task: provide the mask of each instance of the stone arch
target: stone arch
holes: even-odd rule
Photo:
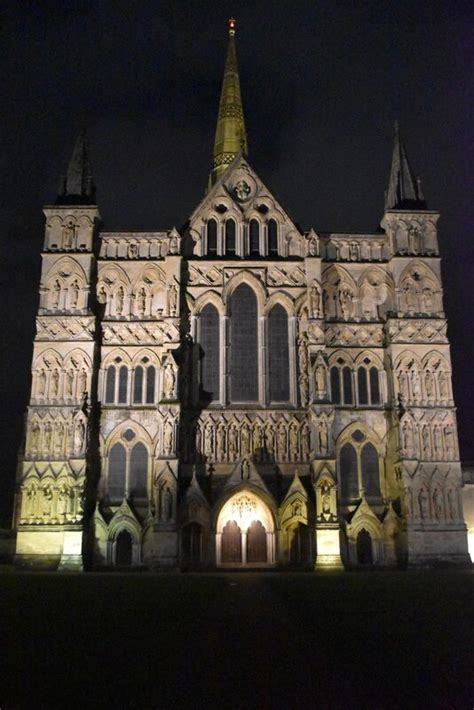
[[[282,290],[279,290],[271,295],[268,299],[265,304],[264,311],[264,315],[268,316],[273,307],[278,304],[282,306],[285,310],[289,318],[295,316],[295,304],[293,300],[289,294]]]
[[[251,273],[245,270],[241,270],[228,281],[223,290],[222,294],[224,305],[226,315],[230,315],[230,304],[232,295],[237,288],[242,284],[245,284],[251,288],[256,296],[258,311],[259,315],[264,312],[267,295],[266,289],[258,278],[257,278]]]
[[[216,544],[216,565],[221,566],[229,565],[240,567],[246,567],[253,564],[260,566],[272,566],[275,562],[275,507],[271,503],[267,494],[256,486],[247,483],[232,489],[220,501],[216,508],[214,513]],[[227,552],[228,548],[228,526],[235,528],[232,532],[235,541],[240,536],[239,555],[231,559]]]
[[[195,316],[199,316],[204,307],[210,304],[216,308],[220,317],[224,317],[225,313],[224,303],[219,295],[216,291],[209,290],[198,296],[192,305],[191,314]]]
[[[149,433],[143,425],[135,421],[128,419],[117,425],[107,436],[104,443],[104,455],[107,456],[115,443],[120,443],[127,448],[132,448],[136,443],[140,441],[146,445],[150,455],[153,449],[153,441]],[[134,432],[135,436],[130,442],[123,438],[123,436],[128,429]]]
[[[358,295],[361,312],[361,317],[376,318],[383,314],[379,311],[385,313],[393,308],[395,289],[393,279],[388,272],[377,266],[371,266],[363,271],[358,280]]]

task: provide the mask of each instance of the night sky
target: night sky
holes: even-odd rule
[[[472,72],[474,9],[472,2],[377,1],[353,2],[267,2],[51,1],[24,0],[6,3],[1,17],[2,95],[3,130],[1,154],[3,195],[1,276],[4,297],[1,311],[3,339],[1,511],[6,526],[23,419],[29,395],[31,360],[44,228],[42,206],[54,201],[60,174],[65,172],[79,124],[87,120],[99,206],[106,230],[161,229],[183,225],[204,194],[211,165],[214,132],[227,43],[227,17],[237,17],[237,45],[251,164],[302,229],[373,232],[381,219],[391,157],[394,119],[398,119],[413,170],[421,177],[429,208],[441,211],[439,242],[443,259],[445,309],[448,315],[463,460],[474,460],[474,297],[473,278],[474,256],[472,191]]]

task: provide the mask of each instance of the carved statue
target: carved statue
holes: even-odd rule
[[[408,230],[408,237],[409,251],[412,253],[419,253],[420,249],[420,232],[417,226],[411,225]]]
[[[411,390],[413,401],[418,402],[421,398],[421,387],[420,376],[417,370],[414,367],[410,372]]]
[[[239,201],[245,201],[250,194],[251,190],[250,186],[248,184],[245,180],[241,179],[236,184],[234,188],[235,193]]]
[[[164,425],[163,442],[163,448],[165,455],[169,455],[171,453],[173,446],[173,426],[170,420],[167,420]]]
[[[248,480],[250,476],[250,466],[249,462],[247,458],[242,459],[241,468],[241,478],[244,480]]]
[[[44,396],[46,388],[46,374],[44,369],[43,369],[39,372],[38,377],[38,395],[40,396]]]
[[[416,308],[416,293],[415,288],[412,283],[409,281],[404,285],[403,289],[405,296],[406,308],[408,312],[414,312]]]
[[[265,447],[269,458],[273,458],[274,448],[274,430],[272,425],[268,424],[265,430]]]
[[[424,455],[428,457],[430,453],[430,438],[428,425],[424,425],[422,429],[422,443],[423,451]]]
[[[63,485],[58,491],[57,514],[60,523],[65,523],[68,510],[69,496],[67,488]]]
[[[165,368],[164,373],[164,391],[166,399],[174,399],[175,397],[176,376],[174,368],[172,364],[168,363]]]
[[[26,489],[26,511],[25,509],[26,518],[31,519],[35,518],[36,509],[35,511],[36,505],[36,495],[37,493],[35,485],[33,484]]]
[[[444,436],[446,448],[448,455],[453,455],[455,450],[454,443],[454,436],[453,427],[448,423],[444,429]]]
[[[54,447],[56,455],[60,455],[62,451],[63,447],[64,431],[64,424],[60,421],[56,423],[55,430],[55,443]]]
[[[246,456],[250,451],[250,433],[247,425],[245,423],[241,429],[241,455]]]
[[[50,422],[46,422],[44,429],[43,448],[45,455],[49,455],[51,450],[52,430],[52,426]]]
[[[307,374],[308,368],[308,357],[307,342],[305,338],[301,336],[299,343],[298,355],[299,357],[299,370],[301,375]]]
[[[80,288],[77,280],[74,280],[70,287],[70,299],[69,304],[71,308],[75,308],[77,306]]]
[[[310,308],[313,318],[318,318],[320,315],[321,291],[317,283],[316,278],[313,282],[313,285],[310,291]]]
[[[443,371],[439,371],[438,379],[440,398],[443,400],[449,400],[448,378],[447,374]]]
[[[219,424],[216,431],[216,456],[218,461],[221,461],[225,459],[225,428],[223,424]]]
[[[52,506],[53,494],[52,488],[48,483],[41,489],[42,493],[42,517],[45,522],[50,518]]]
[[[433,376],[430,370],[426,371],[424,381],[426,394],[428,400],[434,399],[435,394]]]
[[[52,308],[57,308],[59,305],[61,291],[61,287],[60,283],[57,279],[54,283],[53,288],[51,303]]]
[[[289,437],[290,460],[295,461],[299,460],[299,446],[298,425],[294,421],[290,427]]]
[[[433,432],[434,446],[435,450],[438,454],[443,452],[442,451],[443,447],[442,442],[442,436],[441,431],[439,426],[435,426]]]
[[[213,428],[211,424],[207,424],[205,428],[205,450],[204,452],[206,457],[210,460],[213,458],[214,450],[213,432]]]
[[[254,427],[253,432],[253,451],[255,454],[259,454],[262,448],[262,430],[260,424],[257,422]]]
[[[418,500],[419,502],[420,516],[422,520],[427,520],[429,517],[429,502],[428,495],[425,489],[422,487],[419,493]]]
[[[65,394],[68,396],[72,396],[73,392],[74,376],[74,371],[73,369],[69,369],[66,373],[65,384]]]
[[[144,315],[146,308],[146,291],[144,287],[143,287],[139,290],[137,300],[138,311],[139,315]]]
[[[179,244],[178,237],[175,231],[174,233],[173,231],[170,241],[169,253],[173,255],[178,253],[179,249]]]
[[[177,286],[173,283],[168,290],[168,316],[177,316]]]
[[[238,433],[236,427],[232,424],[229,429],[228,435],[229,443],[229,459],[234,460],[237,454],[238,448],[237,449],[238,443]]]
[[[327,382],[326,369],[325,365],[321,361],[316,365],[314,377],[315,390],[317,398],[321,399],[325,397],[327,392]]]
[[[317,427],[318,435],[318,442],[321,455],[327,454],[329,441],[328,440],[328,429],[326,420],[321,419],[318,423],[318,429]]]
[[[137,258],[138,254],[138,245],[135,243],[130,243],[128,246],[128,257],[131,258]]]
[[[339,290],[338,294],[341,311],[343,318],[349,318],[351,314],[352,308],[352,294],[350,290],[345,288]]]
[[[277,460],[282,461],[286,459],[286,452],[287,436],[285,428],[283,426],[279,426],[277,432]]]
[[[307,374],[303,374],[299,376],[300,391],[301,405],[306,408],[309,398],[309,380]]]
[[[302,460],[305,462],[309,462],[310,454],[310,430],[308,424],[305,422],[302,428],[301,434],[301,438]]]
[[[331,491],[330,487],[326,481],[321,490],[321,507],[322,513],[327,519],[331,514]]]
[[[405,492],[406,510],[407,508],[408,516],[409,520],[412,520],[414,515],[413,500],[413,494],[410,488],[407,488]]]
[[[414,441],[413,432],[411,424],[408,420],[405,420],[403,424],[402,430],[403,442],[403,447],[408,455],[412,455],[414,450]]]
[[[122,286],[120,286],[116,293],[115,306],[116,315],[122,315],[123,311],[124,303],[124,290]]]
[[[310,239],[309,241],[309,245],[308,249],[310,257],[311,256],[316,256],[318,255],[319,247],[319,241],[317,237],[313,235]]]
[[[60,376],[58,370],[55,369],[52,374],[51,377],[51,396],[53,397],[57,397],[59,389],[59,380]]]
[[[442,507],[442,497],[438,487],[436,487],[433,494],[433,508],[436,519],[439,520],[441,519],[443,510]]]
[[[79,395],[83,395],[86,390],[87,386],[87,374],[85,370],[86,369],[81,369],[81,370],[78,376],[78,393]]]
[[[104,285],[102,284],[98,292],[97,297],[99,303],[104,304],[106,303],[107,299],[107,294]]]
[[[63,227],[63,248],[70,248],[73,246],[75,234],[75,226],[71,219]]]
[[[82,419],[78,419],[75,426],[74,435],[74,449],[75,453],[82,453],[84,448],[85,440],[85,427],[84,423]]]

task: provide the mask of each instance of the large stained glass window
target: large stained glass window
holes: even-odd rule
[[[344,500],[358,498],[359,494],[358,473],[358,468],[357,457],[355,449],[351,444],[347,443],[342,448],[340,452],[340,472],[341,498]]]
[[[256,297],[250,286],[241,283],[232,294],[231,302],[230,381],[230,397],[232,402],[249,402],[258,401],[258,338],[257,305]]]
[[[201,310],[200,321],[200,333],[199,337],[202,350],[201,371],[201,383],[203,391],[209,395],[214,400],[219,400],[219,381],[220,377],[219,358],[219,315],[216,308],[212,304],[208,304]]]
[[[126,468],[126,453],[124,448],[120,443],[116,443],[110,450],[108,464],[108,493],[111,500],[115,502],[120,501],[124,498],[125,492]]]
[[[269,373],[269,393],[270,401],[275,402],[287,402],[290,398],[289,375],[289,352],[288,329],[288,317],[286,311],[281,305],[277,304],[271,309],[268,319],[268,351]]]

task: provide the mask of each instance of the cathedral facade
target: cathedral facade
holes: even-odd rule
[[[84,134],[79,135],[56,205],[45,207],[46,226],[29,406],[15,502],[16,559],[19,564],[69,568],[131,567],[161,568],[308,568],[373,566],[390,567],[469,562],[461,495],[462,482],[437,237],[438,212],[428,210],[397,130],[381,231],[364,234],[302,232],[250,166],[235,49],[235,22],[230,20],[228,49],[214,147],[214,163],[205,196],[182,231],[112,232],[102,231]]]

